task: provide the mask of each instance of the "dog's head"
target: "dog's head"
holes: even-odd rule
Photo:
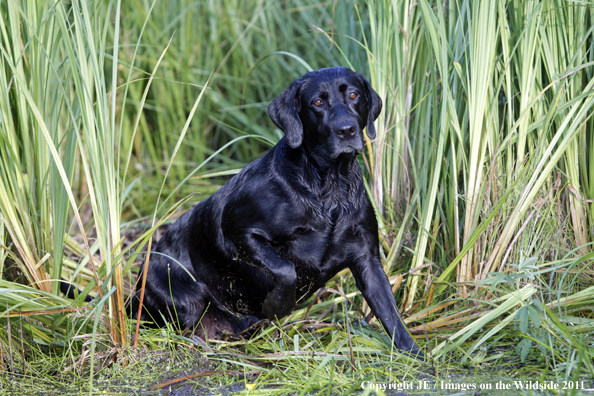
[[[359,152],[363,150],[363,131],[364,127],[370,140],[376,137],[373,123],[380,113],[382,106],[381,99],[362,75],[344,67],[334,67],[311,72],[294,82],[281,93],[279,97],[272,101],[268,108],[270,118],[285,134],[290,148],[296,148],[302,145],[333,158],[345,153]]]

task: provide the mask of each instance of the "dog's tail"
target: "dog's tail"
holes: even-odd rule
[[[81,291],[73,285],[69,283],[63,278],[60,282],[60,289],[61,291],[67,298],[74,299],[80,294],[81,294]],[[89,302],[93,300],[92,296],[87,295],[84,300],[85,302]]]

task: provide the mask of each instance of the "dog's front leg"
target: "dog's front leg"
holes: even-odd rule
[[[277,251],[273,249],[265,238],[258,234],[253,233],[249,233],[244,235],[241,241],[236,244],[239,248],[241,258],[250,264],[263,268],[271,273],[274,277],[274,287],[267,295],[263,304],[262,313],[269,319],[281,318],[287,315],[294,309],[296,301],[295,293],[297,277],[294,265],[293,263],[280,255]]]
[[[383,269],[379,258],[372,258],[368,260],[363,260],[350,267],[357,285],[374,314],[381,322],[386,331],[398,349],[409,352],[407,353],[424,361],[424,355],[418,347],[408,331],[398,311],[397,304],[387,277]]]

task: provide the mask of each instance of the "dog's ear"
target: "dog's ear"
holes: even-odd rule
[[[374,122],[380,114],[382,107],[382,100],[378,94],[373,89],[368,81],[361,75],[360,76],[364,86],[364,95],[367,103],[368,109],[367,108],[368,113],[366,127],[366,131],[367,135],[370,139],[374,139],[376,136],[376,131],[374,126]]]
[[[269,116],[275,125],[281,129],[286,135],[288,144],[292,148],[297,148],[302,144],[304,135],[303,126],[298,113],[300,109],[299,91],[303,81],[299,79],[290,84],[277,98],[272,101],[268,107],[268,112]]]

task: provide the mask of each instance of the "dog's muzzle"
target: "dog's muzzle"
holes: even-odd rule
[[[359,126],[354,120],[345,120],[336,123],[332,130],[335,137],[337,152],[334,154],[338,155],[344,153],[361,152],[363,149],[363,143]]]

